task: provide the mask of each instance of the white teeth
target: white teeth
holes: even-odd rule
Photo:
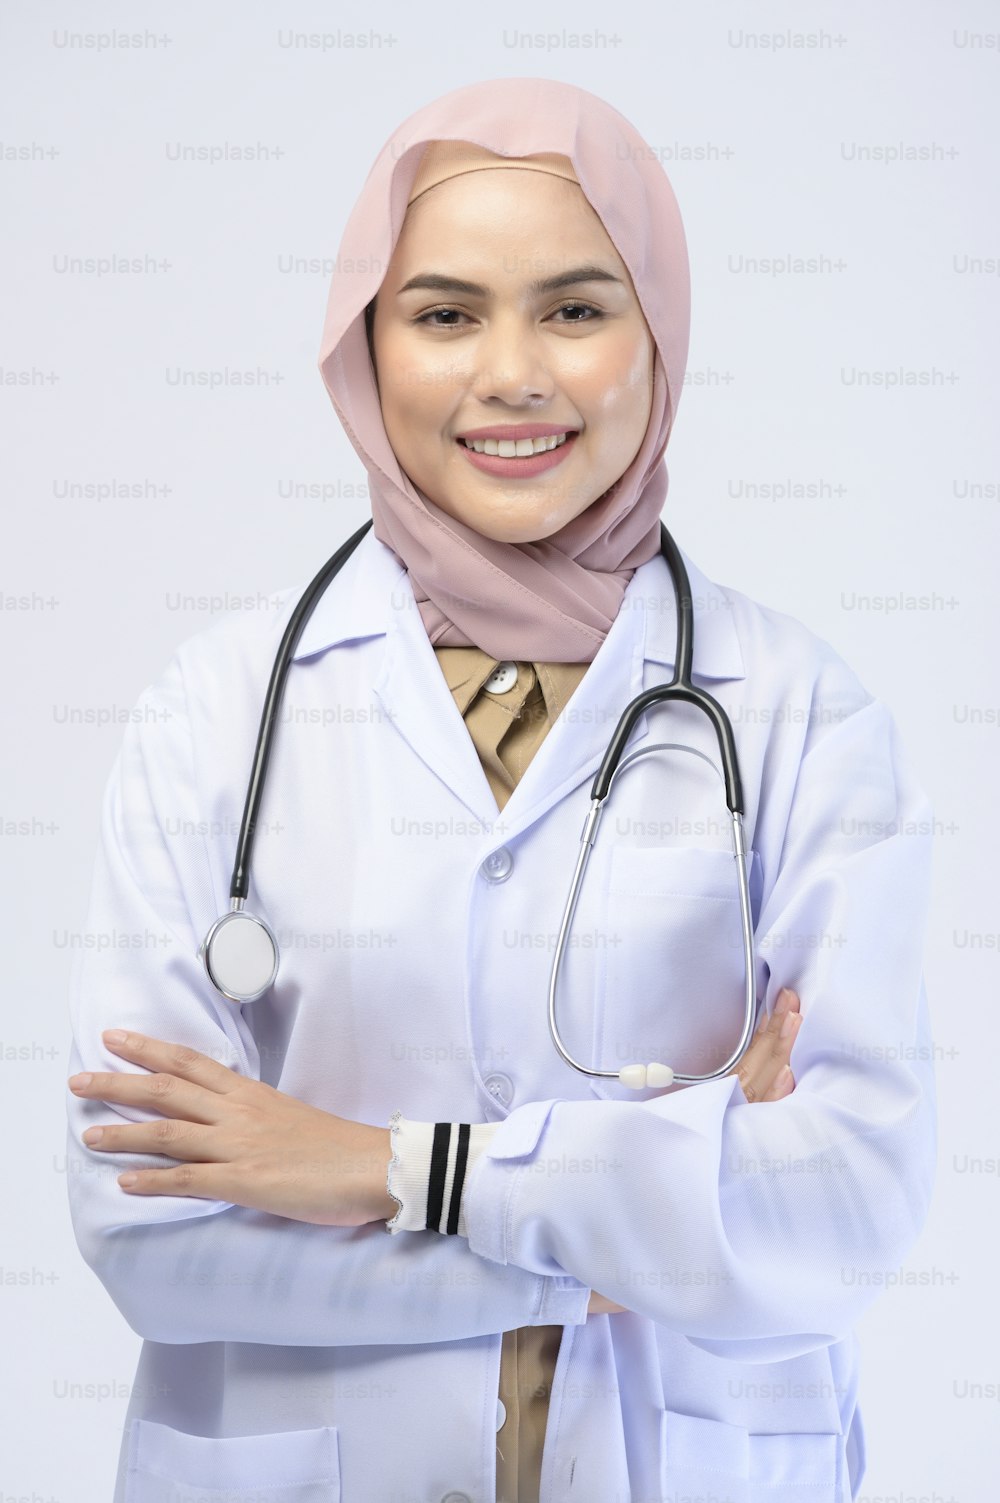
[[[533,439],[508,440],[484,439],[461,439],[466,446],[478,453],[503,457],[523,457],[551,450],[564,444],[569,435],[564,433]]]

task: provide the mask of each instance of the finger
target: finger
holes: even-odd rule
[[[783,1006],[780,1012],[777,1004],[769,1015],[765,1009],[751,1045],[755,1058],[765,1058],[773,1041],[778,1035],[787,1007]]]
[[[750,1073],[742,1067],[731,1073],[737,1074],[745,1097],[748,1103],[752,1103],[756,1101],[757,1097],[756,1089],[750,1077]]]
[[[774,1083],[770,1088],[763,1099],[769,1101],[779,1100],[792,1093],[795,1084],[793,1072],[789,1066],[783,1066]]]
[[[228,1197],[220,1193],[221,1186],[215,1184],[212,1171],[216,1166],[183,1164],[172,1168],[128,1170],[118,1177],[117,1183],[126,1193],[142,1195],[167,1195],[224,1200]]]
[[[89,1147],[101,1152],[110,1153],[158,1154],[167,1157],[196,1162],[217,1162],[220,1153],[204,1127],[166,1117],[152,1122],[126,1125],[108,1124],[92,1127],[82,1134],[82,1140]]]
[[[777,1034],[771,1041],[772,1061],[787,1064],[790,1058],[790,1054],[802,1022],[801,1015],[798,1011],[789,1010],[783,1015]]]
[[[220,1094],[228,1094],[246,1084],[246,1080],[232,1068],[186,1045],[165,1041],[133,1031],[127,1031],[123,1040],[115,1041],[110,1035],[124,1030],[108,1030],[102,1036],[103,1041],[111,1051],[133,1061],[143,1064],[148,1069],[168,1073]]]
[[[777,1034],[785,1017],[789,1012],[798,1013],[800,1006],[800,1001],[796,993],[788,988],[782,988],[778,995],[773,1009],[768,1021],[768,1033]]]
[[[775,1061],[778,1068],[788,1062],[791,1048],[801,1021],[798,998],[794,998],[794,1003],[784,1005],[780,1013],[776,1007],[769,1020],[756,1057],[761,1067],[770,1069],[773,1077]]]
[[[791,1008],[796,1008],[800,1005],[798,995],[792,988],[782,987],[779,991],[775,1004],[774,1012],[780,1014]]]
[[[141,1075],[134,1072],[111,1072],[93,1073],[88,1081],[81,1076],[73,1076],[68,1083],[76,1095],[152,1108],[165,1114],[208,1124],[217,1122],[222,1115],[212,1097],[231,1094],[248,1083],[231,1069],[184,1045],[171,1043],[130,1031],[120,1043],[109,1036],[113,1029],[101,1036],[109,1049],[142,1065],[154,1074]]]
[[[99,1072],[91,1074],[72,1077],[69,1082],[70,1089],[78,1097],[151,1109],[167,1117],[181,1118],[206,1125],[216,1124],[224,1114],[220,1098],[202,1087],[167,1074],[122,1072]]]

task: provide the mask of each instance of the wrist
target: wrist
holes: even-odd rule
[[[386,1220],[393,1217],[399,1209],[398,1202],[389,1194],[387,1186],[389,1166],[393,1152],[390,1129],[371,1127],[372,1165],[366,1187],[366,1205],[370,1208],[369,1221]]]

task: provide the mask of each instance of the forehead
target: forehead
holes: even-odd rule
[[[394,262],[433,255],[439,260],[482,255],[515,261],[527,252],[542,256],[547,262],[599,254],[619,271],[624,265],[600,219],[578,184],[548,173],[509,167],[464,173],[446,179],[419,196],[408,207],[393,255]]]

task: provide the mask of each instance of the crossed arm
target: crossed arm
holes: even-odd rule
[[[99,1152],[159,1155],[181,1161],[164,1168],[143,1168],[117,1176],[122,1193],[139,1196],[172,1195],[223,1201],[317,1225],[352,1227],[392,1217],[397,1208],[386,1187],[391,1130],[344,1119],[240,1074],[194,1049],[131,1031],[116,1039],[109,1030],[102,1038],[109,1049],[144,1070],[71,1076],[69,1084],[76,1096],[160,1112],[159,1120],[91,1126],[82,1141]],[[789,1061],[800,1018],[798,996],[787,988],[779,995],[772,1015],[764,1018],[736,1071],[748,1102],[763,1104],[781,1099],[795,1088]],[[625,1308],[593,1290],[586,1313],[617,1313]]]
[[[784,1042],[796,1055],[795,1083],[775,1071],[774,1039],[756,1040],[734,1079],[718,1080],[644,1100],[528,1102],[500,1124],[464,1187],[466,1236],[376,1237],[357,1227],[396,1214],[387,1189],[390,1130],[334,1117],[261,1084],[255,1042],[241,1015],[212,1006],[195,953],[212,880],[198,834],[167,839],[164,809],[198,815],[201,804],[183,681],[176,667],[147,701],[167,718],[130,724],[106,800],[91,905],[91,927],[167,934],[170,952],[82,953],[73,992],[74,1065],[95,1075],[69,1103],[67,1190],[80,1250],[136,1333],[161,1342],[242,1341],[302,1345],[440,1342],[534,1324],[574,1324],[614,1304],[597,1290],[615,1289],[633,1309],[719,1356],[776,1362],[840,1338],[876,1296],[878,1271],[898,1266],[925,1221],[933,1181],[935,1117],[930,1024],[919,949],[930,893],[931,806],[914,777],[890,713],[832,656],[816,677],[806,729],[793,725],[776,742],[767,815],[755,828],[771,875],[754,936],[768,963],[770,993],[791,985],[805,999],[804,1016]],[[586,1176],[532,1172],[550,1159],[601,1154],[615,1163],[596,1196]],[[669,1245],[677,1262],[712,1281],[663,1279],[663,1248]],[[100,1031],[120,1019],[139,1048],[118,1050]],[[668,1166],[645,1203],[651,1164]],[[115,1176],[136,1164],[136,1190]],[[83,1137],[95,1126],[106,1134],[98,1148]]]

